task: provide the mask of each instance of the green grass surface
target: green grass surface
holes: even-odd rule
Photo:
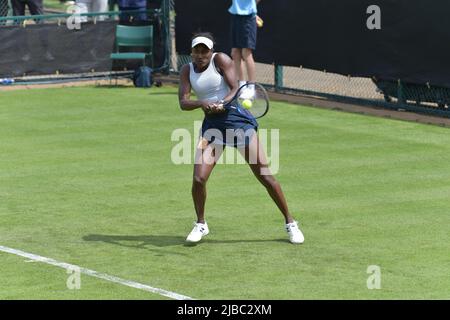
[[[69,277],[72,273],[69,273],[64,269],[41,263],[32,261],[28,259],[0,252],[0,258],[2,271],[0,291],[1,299],[46,299],[51,300],[62,299],[66,300],[119,299],[167,299],[162,296],[128,287],[92,277],[82,274],[79,277],[79,290],[74,286]],[[67,285],[68,280],[72,285]]]
[[[245,165],[217,165],[208,184],[207,219],[212,232],[198,246],[185,246],[184,240],[191,228],[195,217],[190,193],[192,165],[173,165],[170,158],[172,148],[171,133],[175,128],[185,128],[193,132],[193,120],[201,120],[201,111],[183,112],[178,108],[176,90],[168,87],[150,89],[81,87],[74,88],[21,90],[0,93],[0,245],[25,251],[201,299],[449,299],[450,231],[450,133],[445,128],[273,102],[270,114],[260,121],[261,128],[280,128],[280,170],[277,176],[285,192],[291,211],[300,222],[306,238],[304,245],[291,245],[287,240],[281,214]],[[2,269],[0,276],[0,299],[166,299],[156,295],[82,275],[81,290],[67,290],[65,270],[1,252]],[[367,290],[368,265],[381,267],[381,290]]]
[[[45,10],[46,9],[50,9],[64,11],[66,10],[66,5],[58,0],[44,0],[43,2]]]

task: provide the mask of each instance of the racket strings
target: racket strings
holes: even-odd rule
[[[250,97],[246,99],[240,98],[239,101],[240,106],[245,107],[246,103],[243,102],[246,100],[250,100],[251,104],[251,105],[246,107],[247,110],[256,118],[261,116],[265,114],[267,110],[268,106],[267,95],[264,89],[256,85],[251,89],[255,88],[254,89],[252,93],[253,93]]]

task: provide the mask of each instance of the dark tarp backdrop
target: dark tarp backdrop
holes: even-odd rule
[[[450,2],[446,0],[379,0],[375,2],[367,0],[343,0],[339,1],[325,0],[290,0],[276,1],[262,0],[258,6],[258,14],[264,19],[264,27],[258,29],[258,41],[254,56],[258,62],[291,66],[297,66],[354,76],[371,77],[408,82],[450,87]],[[232,4],[230,0],[191,0],[175,2],[176,16],[176,45],[178,54],[190,54],[189,42],[194,32],[209,31],[213,33],[217,42],[216,50],[230,54],[229,18],[228,7]],[[367,28],[366,21],[371,15],[366,12],[368,7],[375,4],[381,8],[381,30],[371,30]]]
[[[80,30],[69,30],[64,22],[59,26],[55,23],[46,23],[27,25],[25,28],[17,25],[0,27],[0,77],[16,77],[26,75],[40,75],[55,74],[57,71],[62,74],[94,72],[107,72],[113,70],[121,71],[125,69],[132,70],[138,67],[143,63],[139,60],[117,60],[112,62],[110,55],[114,50],[115,33],[117,21],[100,21],[95,24],[91,22],[82,23]],[[153,25],[153,67],[161,67],[167,60],[167,54],[165,48],[167,40],[164,31],[162,18],[155,15],[149,21],[132,23],[128,25]],[[133,51],[148,51],[148,48],[134,47],[121,47],[120,52]]]
[[[24,28],[19,26],[0,27],[0,76],[17,76],[43,74],[53,74],[57,71],[61,73],[73,73],[110,71],[112,64],[109,56],[114,47],[115,22],[97,22],[97,24],[89,23],[83,23],[80,30],[69,30],[64,23],[59,26],[55,24],[41,24],[29,25]]]

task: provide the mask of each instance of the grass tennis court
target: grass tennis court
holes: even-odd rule
[[[448,269],[450,260],[450,134],[446,128],[273,102],[270,114],[260,121],[260,128],[280,128],[280,170],[276,177],[282,185],[292,212],[299,221],[305,236],[305,244],[296,246],[288,242],[281,214],[245,165],[218,165],[208,183],[207,219],[211,232],[198,246],[185,246],[184,241],[195,218],[190,192],[193,165],[173,165],[170,158],[172,147],[171,135],[174,129],[183,128],[193,131],[193,121],[202,119],[201,111],[180,112],[175,88],[167,87],[149,89],[96,87],[24,90],[1,92],[0,121],[0,245],[47,257],[199,299],[450,299]],[[167,299],[158,295],[83,275],[79,291],[66,288],[67,272],[63,269],[0,252],[0,299]],[[371,265],[379,266],[381,271],[381,290],[367,289],[367,268]]]

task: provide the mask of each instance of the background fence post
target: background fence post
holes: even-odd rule
[[[275,79],[274,78],[275,86],[275,91],[280,91],[280,89],[284,86],[283,83],[283,67],[282,65],[278,65],[276,64],[274,69],[274,73]]]
[[[404,106],[404,105],[406,102],[404,94],[404,86],[400,79],[398,81],[397,93],[397,97],[399,106]]]

